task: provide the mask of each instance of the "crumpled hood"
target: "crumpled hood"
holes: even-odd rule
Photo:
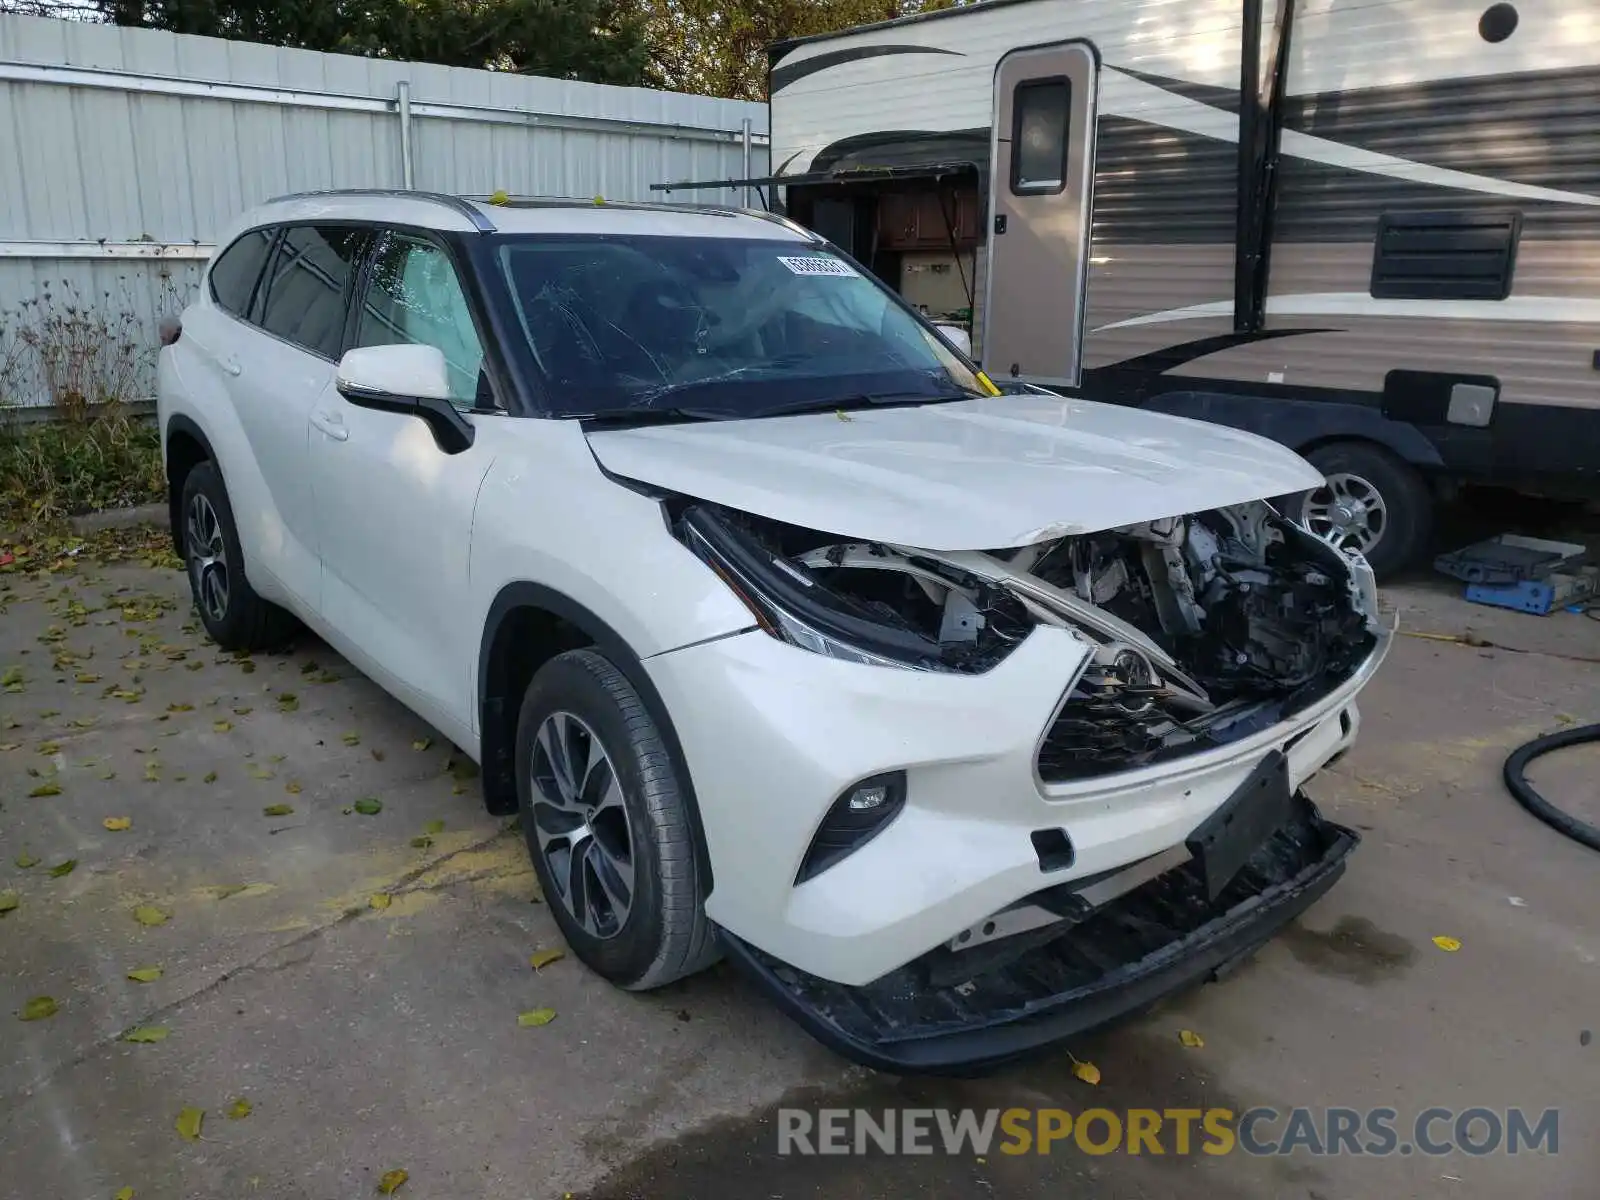
[[[847,538],[939,550],[1002,549],[1302,491],[1319,486],[1323,477],[1301,457],[1273,442],[1221,426],[1117,406],[1056,397],[1008,395],[932,405],[589,431],[589,444],[604,469],[627,478],[765,517]]]

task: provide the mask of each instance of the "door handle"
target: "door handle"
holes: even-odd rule
[[[349,430],[340,414],[321,411],[313,411],[310,418],[311,424],[327,436],[337,441],[346,441],[349,436]]]

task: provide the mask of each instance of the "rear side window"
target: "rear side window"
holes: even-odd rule
[[[272,263],[259,324],[269,332],[329,359],[337,359],[341,348],[350,282],[369,232],[350,227],[293,226],[287,229]]]
[[[1011,189],[1015,195],[1060,193],[1065,187],[1067,161],[1067,142],[1070,106],[1070,84],[1065,78],[1026,81],[1017,86],[1014,95],[1014,120],[1012,154]]]
[[[244,234],[229,246],[215,261],[209,275],[211,294],[216,303],[229,312],[242,317],[247,315],[251,299],[271,245],[273,233],[272,229],[257,229]]]

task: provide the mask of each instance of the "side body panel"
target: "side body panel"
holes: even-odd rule
[[[303,615],[316,608],[321,570],[314,503],[306,479],[307,415],[320,384],[302,377],[306,372],[288,358],[308,358],[229,315],[204,296],[184,311],[182,338],[161,354],[157,380],[162,429],[179,412],[201,429],[212,446],[229,493],[251,584],[258,593]]]

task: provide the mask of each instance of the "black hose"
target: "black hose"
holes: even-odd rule
[[[1579,744],[1600,740],[1600,724],[1591,724],[1539,737],[1517,748],[1506,760],[1503,770],[1504,782],[1518,802],[1535,816],[1568,837],[1592,849],[1600,850],[1600,827],[1572,816],[1551,804],[1528,783],[1524,771],[1533,759],[1551,751]]]

